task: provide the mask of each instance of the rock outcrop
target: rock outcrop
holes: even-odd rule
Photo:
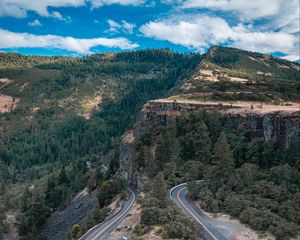
[[[97,191],[90,193],[84,190],[78,194],[70,203],[66,208],[60,211],[56,211],[51,215],[46,224],[42,234],[45,239],[50,240],[62,240],[67,239],[67,234],[68,232],[74,224],[81,224],[84,219],[89,211],[94,207],[97,201]]]
[[[300,135],[300,108],[296,105],[291,106],[269,105],[265,104],[263,107],[260,103],[246,102],[228,103],[212,102],[190,101],[180,101],[165,99],[160,100],[149,101],[143,108],[138,115],[136,122],[131,130],[124,135],[122,139],[122,143],[120,149],[120,172],[130,183],[134,187],[138,189],[143,189],[143,177],[135,168],[133,159],[135,158],[135,141],[145,134],[154,134],[159,131],[159,127],[164,126],[169,126],[174,118],[178,118],[183,112],[188,112],[206,110],[218,111],[223,115],[230,118],[236,128],[241,128],[246,130],[254,137],[262,138],[266,141],[273,140],[283,148],[287,147],[289,140],[294,136],[299,139]]]

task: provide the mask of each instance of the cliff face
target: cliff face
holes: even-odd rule
[[[300,110],[299,106],[288,106],[264,105],[264,106],[239,102],[235,104],[212,102],[188,101],[183,101],[167,100],[163,99],[148,102],[144,107],[139,114],[132,130],[128,132],[123,136],[120,155],[120,173],[128,179],[132,186],[142,190],[143,182],[141,174],[136,171],[133,161],[135,157],[135,141],[144,134],[157,134],[160,126],[169,126],[174,118],[178,117],[184,112],[207,110],[218,111],[224,116],[229,117],[236,128],[246,130],[254,137],[262,138],[266,141],[273,140],[283,148],[287,147],[289,140],[294,136],[300,139]]]
[[[66,208],[62,210],[58,210],[53,213],[47,221],[44,228],[42,233],[43,237],[47,240],[62,240],[67,239],[67,234],[74,224],[81,224],[88,213],[95,205],[97,201],[97,191],[93,191],[92,193],[89,193],[85,190],[81,191],[70,203]]]

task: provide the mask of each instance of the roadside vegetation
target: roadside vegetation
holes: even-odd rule
[[[182,239],[186,240],[199,239],[199,234],[201,230],[194,222],[186,218],[175,205],[171,204],[169,201],[167,192],[169,187],[170,187],[165,180],[163,171],[156,174],[156,175],[148,185],[146,190],[143,196],[141,196],[138,200],[141,205],[142,209],[141,214],[141,220],[140,224],[135,227],[133,235],[133,239],[143,239],[143,235],[149,233],[155,226],[159,225],[162,230],[160,236],[165,239]]]
[[[17,217],[17,225],[21,239],[41,240],[41,232],[45,225],[47,218],[56,210],[63,209],[76,194],[87,186],[90,191],[99,190],[98,206],[88,216],[84,224],[70,229],[70,238],[76,238],[93,224],[105,218],[110,201],[124,189],[125,183],[114,178],[119,166],[119,146],[120,138],[125,131],[130,128],[139,110],[148,100],[161,98],[176,94],[191,94],[191,98],[200,97],[192,94],[207,92],[212,93],[206,98],[229,100],[279,101],[299,101],[299,65],[259,54],[229,49],[219,48],[210,55],[188,54],[180,54],[164,49],[92,55],[80,58],[28,56],[0,53],[0,79],[10,79],[4,84],[1,80],[0,93],[10,97],[16,106],[12,111],[0,112],[0,235],[8,230],[4,220],[6,212],[11,210]],[[177,120],[170,129],[161,129],[159,136],[144,136],[137,145],[138,156],[135,162],[137,169],[144,172],[149,180],[144,197],[139,200],[143,207],[141,225],[135,230],[135,237],[139,237],[156,225],[164,226],[163,237],[168,238],[178,237],[186,239],[198,238],[193,233],[193,225],[184,218],[166,199],[166,189],[181,181],[192,182],[197,179],[213,179],[210,175],[211,169],[216,168],[216,142],[229,143],[228,157],[230,181],[224,177],[212,185],[202,188],[211,191],[215,211],[232,212],[224,202],[229,196],[242,202],[243,208],[234,214],[255,229],[271,231],[275,234],[276,229],[287,229],[283,236],[293,236],[299,225],[299,201],[299,160],[296,143],[291,142],[291,147],[283,151],[272,142],[263,142],[242,132],[236,132],[225,119],[206,113],[198,113]],[[190,80],[194,88],[182,90],[178,88],[184,80],[190,79],[205,56],[207,62],[218,69],[236,77],[247,77],[254,80],[246,84],[233,82],[225,78],[218,82],[198,81]],[[239,172],[246,168],[257,169],[248,189],[239,179]],[[202,205],[206,202],[199,189],[193,195]],[[266,224],[258,224],[267,214],[275,220]],[[272,75],[267,76],[256,73],[266,68]],[[250,222],[246,213],[254,214],[256,222]],[[268,195],[271,191],[275,191],[273,196]],[[157,211],[154,216],[150,210]],[[208,205],[205,209],[212,211]],[[255,205],[248,204],[256,201]]]
[[[191,198],[198,202],[203,209],[212,213],[227,213],[259,232],[270,232],[278,239],[289,239],[293,237],[297,237],[300,232],[300,210],[299,205],[300,187],[300,149],[296,147],[296,139],[292,139],[289,146],[284,150],[271,141],[267,142],[252,136],[246,132],[235,129],[229,118],[221,117],[217,112],[194,112],[190,114],[184,113],[168,127],[161,128],[158,135],[148,135],[141,138],[136,147],[138,153],[135,163],[140,172],[145,172],[151,189],[146,188],[146,196],[142,202],[142,216],[141,223],[144,228],[155,225],[166,224],[164,230],[167,237],[171,238],[167,231],[169,225],[165,223],[164,215],[172,205],[166,200],[168,189],[179,183],[187,181]],[[184,238],[180,233],[189,231],[184,229],[185,223],[176,224],[181,229],[171,237]],[[163,171],[156,175],[157,169],[163,169]],[[200,183],[195,182],[200,179],[206,180]]]
[[[75,194],[87,186],[92,190],[99,186],[101,191],[103,179],[109,180],[114,175],[118,168],[118,145],[120,137],[131,125],[138,111],[147,100],[162,97],[179,82],[188,77],[200,60],[201,55],[189,55],[179,54],[166,50],[147,50],[143,51],[119,53],[111,55],[103,54],[80,58],[24,56],[16,54],[0,54],[0,78],[7,78],[12,80],[9,84],[1,88],[0,92],[21,100],[12,112],[0,113],[0,202],[3,213],[11,209],[18,215],[19,233],[23,239],[40,239],[40,234],[47,218],[55,210],[64,208]],[[93,97],[100,93],[102,101],[99,106],[91,111],[89,119],[81,114],[80,102],[84,99]],[[111,192],[98,203],[101,209],[111,198]],[[103,156],[108,167],[107,171],[103,174],[102,161]]]

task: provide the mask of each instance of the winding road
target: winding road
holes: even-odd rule
[[[234,225],[223,221],[218,220],[208,216],[195,205],[194,202],[189,199],[188,194],[187,183],[183,183],[172,188],[169,192],[169,196],[172,201],[181,209],[186,216],[193,219],[203,227],[203,232],[200,234],[207,240],[229,240],[234,239],[234,237],[236,230]]]
[[[106,239],[107,236],[116,229],[119,224],[123,221],[130,212],[133,205],[136,199],[136,196],[134,192],[130,189],[128,189],[128,198],[124,201],[120,210],[114,215],[109,218],[103,222],[97,225],[92,228],[79,239],[80,240],[102,240]]]

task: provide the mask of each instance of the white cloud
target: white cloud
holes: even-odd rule
[[[138,44],[130,42],[128,39],[120,37],[121,38],[99,38],[85,39],[81,39],[70,37],[65,37],[54,35],[37,35],[26,33],[19,33],[11,32],[0,28],[0,49],[11,48],[50,48],[61,49],[81,54],[85,54],[92,53],[91,48],[98,46],[102,46],[110,48],[119,48],[123,50],[128,49],[133,49],[138,47]]]
[[[266,53],[281,52],[290,56],[295,55],[299,55],[298,40],[297,36],[288,33],[267,31],[263,32],[254,30],[250,27],[247,27],[242,24],[231,26],[223,19],[218,17],[211,17],[203,15],[196,15],[183,18],[181,18],[158,21],[153,21],[146,24],[141,27],[140,30],[145,36],[161,40],[166,40],[174,44],[180,45],[203,52],[212,45],[216,45],[227,44],[231,46],[251,51],[256,51]]]
[[[51,17],[55,18],[59,20],[64,20],[64,18],[61,14],[60,12],[56,11],[55,11],[51,13]]]
[[[242,21],[255,21],[263,18],[265,22],[259,24],[263,24],[265,28],[269,28],[269,30],[279,29],[284,32],[290,33],[294,33],[299,32],[300,16],[300,4],[299,0],[240,0],[178,0],[173,0],[173,4],[175,1],[181,8],[188,9],[202,9],[219,10],[227,12],[230,15],[238,15]]]
[[[28,23],[29,26],[42,26],[42,25],[38,19],[36,19],[33,21]]]
[[[190,48],[194,48],[203,51],[211,44],[213,45],[222,42],[226,41],[228,38],[228,33],[233,32],[224,20],[220,18],[211,18],[207,16],[203,16],[197,20],[178,20],[180,21],[172,20],[160,21],[154,22],[150,22],[142,26],[139,30],[146,36],[155,38],[159,40],[166,40],[172,43],[181,45]]]
[[[153,35],[153,29],[159,27],[158,24],[163,24],[163,28],[170,27],[169,25],[177,27],[183,27],[181,30],[183,35],[188,36],[183,25],[187,25],[193,31],[201,31],[200,35],[203,40],[196,39],[198,36],[192,36],[190,47],[202,50],[206,45],[219,44],[223,43],[227,41],[231,41],[232,46],[254,51],[269,53],[278,51],[288,55],[284,58],[293,59],[300,58],[299,34],[300,28],[300,4],[299,0],[222,0],[163,0],[164,3],[175,5],[179,16],[184,12],[193,12],[208,9],[210,14],[215,15],[222,16],[222,18],[210,18],[206,23],[203,17],[196,22],[197,14],[193,15],[193,20],[178,20],[176,24],[172,19],[172,23],[166,21],[152,22],[145,26],[148,35]],[[220,34],[214,34],[223,30],[216,26],[218,20],[224,28],[223,35],[227,36],[225,41],[220,38]],[[159,36],[165,33],[156,33],[154,37],[166,39],[170,39],[170,37]],[[231,22],[237,22],[231,25],[223,19],[227,19]],[[177,36],[172,36],[171,43]],[[223,11],[222,15],[217,11]],[[201,30],[206,28],[207,32]]]
[[[128,34],[132,34],[134,29],[136,25],[132,23],[128,23],[127,21],[123,20],[119,23],[111,19],[110,18],[107,22],[109,26],[109,30],[108,28],[107,32],[116,33],[122,32]]]
[[[35,12],[41,16],[48,17],[52,16],[50,15],[52,14],[48,11],[48,7],[77,7],[85,5],[85,0],[0,0],[0,16],[10,16],[19,18],[26,17],[28,11],[32,11]]]
[[[285,55],[287,56],[283,56],[282,58],[290,61],[296,61],[300,60],[300,56],[298,55]]]
[[[116,4],[126,6],[130,5],[135,6],[140,5],[146,2],[144,1],[146,0],[87,0],[92,6],[92,8],[97,8],[101,7],[105,5],[111,5]]]
[[[143,4],[145,0],[0,0],[0,16],[9,16],[19,18],[23,18],[27,16],[27,11],[32,11],[43,17],[49,17],[53,16],[58,15],[57,12],[49,12],[49,7],[57,8],[62,7],[80,7],[84,6],[89,5],[93,8],[98,8],[104,5],[110,5],[114,4],[125,5],[132,5],[134,6]]]
[[[206,8],[215,10],[232,11],[239,13],[241,17],[246,18],[255,19],[255,18],[271,16],[276,14],[280,11],[281,3],[287,4],[285,0],[246,0],[184,0],[181,6],[184,8]],[[295,0],[288,0],[293,1]]]
[[[60,12],[56,11],[55,11],[51,13],[50,16],[51,17],[61,21],[64,21],[68,23],[72,22],[72,20],[70,16],[65,16],[67,17],[62,16]]]

